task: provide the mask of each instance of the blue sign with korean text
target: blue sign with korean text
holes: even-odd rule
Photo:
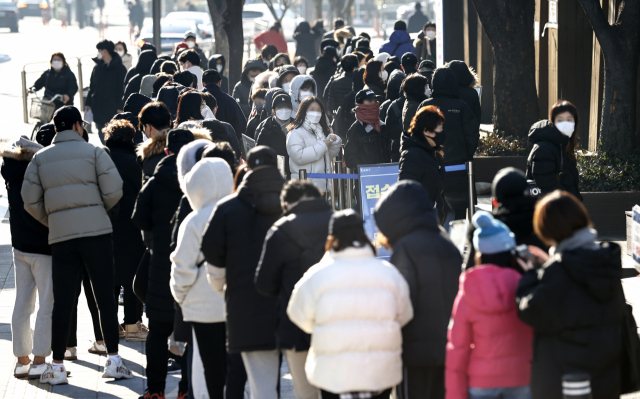
[[[376,247],[377,253],[377,257],[389,261],[391,252],[375,243],[379,232],[373,217],[373,211],[377,202],[383,193],[390,189],[398,180],[399,170],[399,163],[393,163],[391,164],[365,165],[358,165],[358,171],[360,187],[360,195],[361,214],[365,223],[364,225],[365,231]]]

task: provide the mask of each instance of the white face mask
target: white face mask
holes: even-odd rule
[[[102,58],[102,54],[99,50],[97,57],[97,59],[101,60]]]
[[[298,66],[297,68],[302,76],[303,75],[306,73],[307,67],[305,66]]]
[[[288,83],[284,83],[282,86],[282,88],[285,92],[289,92],[291,84],[289,81]]]
[[[277,119],[284,121],[289,120],[291,115],[292,109],[288,108],[280,108],[275,111]]]
[[[249,79],[252,83],[253,82],[255,81],[255,77],[249,77]]]
[[[62,69],[63,65],[63,62],[61,61],[56,60],[51,62],[52,67],[54,70],[58,70]]]
[[[117,54],[121,57],[123,57],[125,54],[125,52],[123,51],[116,51]]]
[[[428,86],[425,90],[425,96],[430,97],[431,95],[431,90]]]
[[[379,73],[380,78],[384,81],[386,81],[388,77],[388,72],[385,70],[384,70]]]
[[[300,101],[304,100],[305,98],[313,96],[313,93],[310,91],[300,91],[299,94]]]
[[[190,49],[194,47],[195,45],[195,41],[186,41],[186,43]]]
[[[433,40],[435,38],[436,34],[436,32],[431,30],[427,31],[426,32],[426,36],[429,40]]]
[[[575,128],[575,122],[564,121],[562,122],[555,123],[555,127],[564,135],[568,137],[571,137],[574,132]]]
[[[315,111],[311,111],[307,113],[306,118],[308,122],[312,124],[316,124],[320,122],[322,115],[322,113],[320,112]]]
[[[219,73],[222,73],[223,67],[223,65],[219,64],[220,65],[216,65],[216,68]]]
[[[205,105],[202,109],[201,112],[201,113],[205,120],[206,119],[215,119],[215,116],[212,111],[209,107]]]

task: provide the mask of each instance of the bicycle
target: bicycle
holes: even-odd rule
[[[38,120],[32,131],[30,139],[33,141],[41,126],[48,123],[52,120],[53,115],[56,108],[55,100],[64,98],[61,94],[57,94],[49,100],[43,97],[38,97],[36,91],[30,88],[29,93],[36,96],[31,98],[31,105],[29,114],[30,118]]]

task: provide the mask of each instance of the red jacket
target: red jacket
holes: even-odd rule
[[[288,49],[286,41],[283,35],[278,32],[274,30],[268,30],[259,34],[254,37],[254,43],[258,51],[265,45],[270,44],[276,46],[279,53],[288,53]]]
[[[469,387],[478,388],[520,387],[529,385],[531,369],[533,330],[518,318],[515,294],[521,276],[516,270],[490,265],[482,265],[471,268],[460,276],[459,290],[452,312],[452,324],[449,329],[446,362],[446,399],[467,399]]]

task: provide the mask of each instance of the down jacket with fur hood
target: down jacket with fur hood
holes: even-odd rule
[[[168,130],[138,145],[136,152],[139,159],[141,159],[144,178],[144,182],[152,177],[157,165],[166,155],[164,151],[166,144],[166,140],[168,132]]]
[[[123,194],[122,188],[123,182],[111,158],[103,148],[86,142],[74,130],[66,130],[57,133],[50,146],[40,151],[34,155],[27,169],[21,192],[25,205],[25,209],[37,220],[49,228],[49,245],[77,238],[98,236],[112,233],[112,225],[106,212],[117,204]]]
[[[1,171],[6,187],[9,207],[11,239],[12,247],[17,250],[26,253],[46,255],[51,255],[51,249],[48,243],[48,229],[38,222],[25,211],[21,191],[25,173],[30,162],[34,155],[43,148],[40,144],[28,140],[24,136],[11,145],[4,145],[0,149],[3,160]]]
[[[204,265],[204,256],[200,249],[202,241],[202,234],[213,212],[218,200],[232,193],[233,187],[233,177],[229,166],[226,161],[219,158],[207,158],[197,163],[190,172],[186,174],[181,184],[193,210],[184,220],[179,229],[176,249],[171,255],[172,267],[170,284],[172,293],[177,303],[181,306],[184,321],[204,323],[213,323],[225,321],[225,308],[224,297],[212,289],[207,280],[207,269]]]
[[[334,393],[369,391],[382,391],[402,382],[402,327],[412,319],[413,313],[407,282],[394,266],[387,262],[377,259],[369,246],[359,248],[351,247],[338,252],[332,250],[325,255],[321,262],[310,268],[295,286],[287,311],[289,318],[306,333],[312,334],[312,341],[305,367],[308,380],[312,385]]]

